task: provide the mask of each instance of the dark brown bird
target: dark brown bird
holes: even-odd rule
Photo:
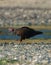
[[[35,31],[35,30],[28,27],[22,27],[17,29],[11,28],[10,31],[13,32],[15,33],[13,34],[20,36],[21,37],[20,40],[21,41],[25,39],[27,39],[36,35],[41,34],[43,33],[39,31]]]

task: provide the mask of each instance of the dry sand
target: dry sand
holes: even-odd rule
[[[51,6],[51,0],[0,0],[0,7],[13,7],[17,6],[28,7],[36,7],[47,8],[51,8],[50,4]]]

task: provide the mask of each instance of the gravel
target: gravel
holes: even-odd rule
[[[9,60],[13,60],[18,62],[14,65],[50,65],[51,65],[51,44],[47,44],[40,42],[42,43],[36,44],[37,43],[27,44],[21,44],[13,43],[4,45],[3,43],[0,43],[0,60],[4,59]],[[13,65],[15,64],[11,64]],[[1,44],[2,44],[2,45],[1,46]]]

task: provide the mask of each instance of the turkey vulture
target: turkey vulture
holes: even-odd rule
[[[12,32],[14,32],[14,34],[20,36],[21,37],[20,40],[21,41],[25,39],[27,39],[36,35],[41,34],[42,34],[42,32],[34,30],[34,29],[27,27],[20,27],[22,28],[14,29],[15,28],[8,29]]]

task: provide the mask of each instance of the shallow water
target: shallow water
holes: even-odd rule
[[[43,34],[37,35],[30,38],[31,39],[51,39],[51,30],[38,30],[43,32]],[[4,34],[1,35],[0,33],[0,39],[19,39],[20,37],[16,35],[15,35],[12,33],[8,32],[8,30],[6,30],[2,29],[2,30]],[[1,30],[0,29],[0,31],[1,31]]]

